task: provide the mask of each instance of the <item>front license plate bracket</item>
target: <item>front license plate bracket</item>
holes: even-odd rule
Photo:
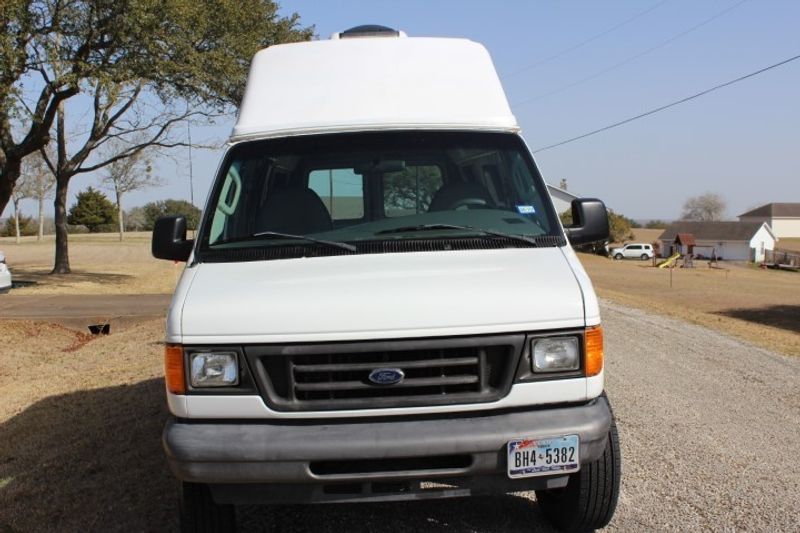
[[[580,444],[578,435],[567,435],[558,437],[538,438],[528,438],[524,437],[512,440],[507,443],[507,473],[509,478],[514,479],[547,475],[570,474],[580,470]]]

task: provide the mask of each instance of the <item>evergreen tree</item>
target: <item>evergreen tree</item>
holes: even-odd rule
[[[90,232],[94,233],[99,232],[106,228],[110,225],[116,223],[116,207],[103,193],[90,187],[86,191],[82,192],[77,195],[77,202],[70,210],[68,217],[69,224],[86,226]]]

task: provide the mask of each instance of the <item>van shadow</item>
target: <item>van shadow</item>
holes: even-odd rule
[[[717,313],[728,317],[735,318],[763,325],[779,328],[798,333],[800,333],[800,305],[774,305],[770,306],[753,308],[741,308],[724,310]]]
[[[163,395],[163,379],[151,379],[138,383],[52,396],[37,402],[0,425],[0,528],[2,532],[55,531],[156,531],[176,529],[177,503],[175,499],[177,487],[168,470],[160,442],[161,433],[166,417]]]
[[[243,507],[238,509],[237,516],[241,532],[260,532],[303,533],[307,532],[332,533],[346,532],[351,533],[426,533],[430,532],[483,533],[549,533],[555,531],[546,521],[534,502],[520,495],[498,495],[467,498],[390,503],[382,503],[319,505],[314,507],[294,506],[277,506]]]
[[[161,432],[167,416],[162,379],[150,379],[138,383],[52,396],[37,402],[0,425],[0,528],[0,532],[75,531],[177,531],[177,505],[178,483],[168,470],[161,444]],[[310,532],[425,532],[429,531],[476,532],[551,531],[534,502],[520,496],[508,496],[387,504],[337,505],[309,507],[297,506],[247,506],[238,510],[241,531]]]

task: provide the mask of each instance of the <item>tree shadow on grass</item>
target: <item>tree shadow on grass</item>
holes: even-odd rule
[[[162,379],[151,379],[131,385],[111,387],[48,397],[34,404],[0,425],[0,526],[1,532],[74,531],[177,531],[177,483],[168,470],[161,444],[161,432],[167,416]],[[510,532],[551,531],[535,503],[523,496],[501,496],[388,504],[336,505],[311,507],[283,506],[242,507],[238,511],[241,531],[310,532],[477,532]]]
[[[46,286],[65,287],[73,285],[77,283],[114,284],[120,284],[135,277],[136,276],[126,274],[104,273],[91,272],[79,270],[74,270],[69,274],[50,274],[50,270],[19,268],[13,268],[12,272],[14,279],[24,282],[32,282],[39,286]]]
[[[765,307],[751,308],[739,308],[720,311],[717,314],[746,321],[778,328],[798,333],[800,333],[800,305],[774,305]]]

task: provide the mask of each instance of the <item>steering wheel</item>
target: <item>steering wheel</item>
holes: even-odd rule
[[[452,203],[448,208],[450,210],[455,210],[461,207],[466,207],[469,209],[473,207],[484,208],[488,207],[488,203],[485,199],[479,198],[462,198]]]

